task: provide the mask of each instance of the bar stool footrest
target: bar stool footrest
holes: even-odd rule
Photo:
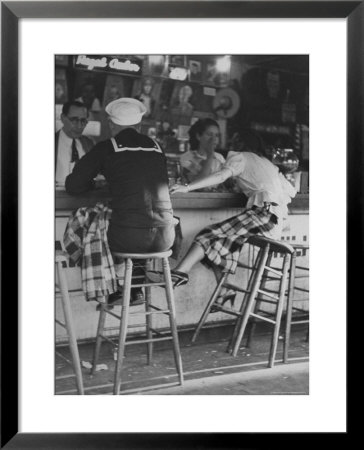
[[[169,315],[170,313],[170,311],[168,310],[163,310],[160,308],[154,305],[150,304],[149,307],[154,309],[156,311],[150,312],[153,314],[164,313],[162,314]]]
[[[309,311],[303,309],[298,307],[293,306],[292,309],[296,311],[297,311],[303,315],[309,315]],[[300,301],[300,299],[295,300],[298,301]],[[305,300],[308,301],[308,299]]]
[[[152,282],[148,283],[143,283],[133,284],[131,285],[131,289],[139,287],[152,287],[165,286],[166,283],[164,282]],[[119,286],[123,286],[123,284],[119,284]]]
[[[276,300],[277,302],[279,299],[279,297],[278,296],[271,293],[273,291],[262,290],[264,289],[259,289],[256,291],[260,294],[267,296]]]
[[[293,320],[291,321],[291,325],[304,324],[309,323],[309,319],[305,319],[307,320]]]
[[[296,269],[307,271],[309,271],[309,267],[300,266],[296,266]]]
[[[267,317],[251,312],[250,315],[251,316],[260,320],[268,322],[272,324],[276,324],[276,321],[273,320]]]
[[[71,361],[60,352],[56,350],[55,349],[55,354],[62,359],[67,363],[71,365],[72,365],[72,361]]]
[[[262,277],[262,281],[263,280],[267,282],[271,282],[274,281],[278,282],[280,281],[280,277],[275,277],[267,275],[263,275]]]
[[[259,297],[255,300],[257,301],[270,304],[276,305],[276,301],[269,300],[261,297]]]
[[[218,304],[214,304],[211,308],[211,313],[214,309],[228,314],[233,315],[237,317],[241,317],[242,314],[241,313],[237,311],[223,306]]]
[[[297,287],[295,285],[294,289],[298,291],[309,293],[309,289]]]
[[[248,293],[248,291],[236,285],[229,282],[224,282],[222,286],[222,287],[233,290],[237,292],[246,293]]]
[[[280,269],[273,267],[265,265],[264,267],[264,271],[265,270],[272,272],[277,275],[277,277],[281,278],[282,276],[282,271]]]
[[[125,345],[130,345],[147,343],[171,340],[173,339],[173,336],[169,336],[165,337],[156,338],[144,339],[138,339],[130,340],[125,342]]]
[[[151,332],[156,334],[158,336],[163,336],[167,333],[162,331],[157,330],[154,328],[150,328],[150,330]]]
[[[60,326],[66,329],[67,329],[66,325],[64,325],[66,324],[57,319],[55,319],[55,322]]]
[[[117,347],[117,344],[110,338],[109,337],[102,334],[99,335],[99,336],[101,339],[106,341],[115,347]]]

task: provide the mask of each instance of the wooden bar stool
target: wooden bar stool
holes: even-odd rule
[[[113,395],[120,395],[122,366],[126,346],[136,344],[147,343],[147,360],[149,365],[152,360],[153,342],[172,340],[175,363],[179,380],[179,383],[171,383],[167,385],[182,385],[183,381],[183,374],[182,363],[177,330],[173,288],[168,257],[173,253],[170,250],[165,252],[144,254],[130,253],[113,253],[114,258],[125,260],[125,269],[124,276],[119,278],[123,280],[121,312],[120,316],[111,311],[106,303],[101,305],[96,341],[92,373],[94,373],[96,367],[99,355],[101,343],[103,339],[113,343],[108,337],[103,334],[106,315],[107,313],[120,320],[120,324],[114,380],[114,384]],[[145,274],[144,279],[140,282],[133,283],[136,277],[132,277],[133,267],[133,260],[146,260],[146,273],[150,269],[153,261],[161,260],[162,264],[164,281],[158,282],[151,282]],[[140,314],[145,315],[145,319],[146,339],[127,339],[129,316]],[[131,292],[131,289],[137,287],[144,287],[145,291],[145,311],[129,312]],[[170,331],[167,336],[163,336],[159,331],[153,329],[152,322],[152,314],[164,314],[169,317]],[[167,305],[167,309],[162,309],[156,306],[151,303],[151,288],[155,286],[160,286],[165,287],[165,293]],[[124,393],[135,391],[135,388],[121,391]],[[154,388],[152,387],[137,389],[139,391]]]
[[[273,368],[278,343],[279,333],[287,286],[289,281],[289,270],[291,258],[294,253],[294,248],[285,242],[278,241],[262,236],[251,236],[247,241],[248,244],[259,249],[258,254],[252,267],[239,262],[239,266],[251,270],[251,274],[249,278],[247,289],[227,282],[228,273],[224,273],[219,281],[215,290],[197,325],[192,341],[194,343],[208,316],[211,312],[220,311],[235,316],[236,321],[232,337],[228,346],[228,350],[233,356],[237,355],[249,319],[264,321],[274,325],[270,348],[268,366]],[[222,288],[244,293],[244,297],[240,309],[227,308],[218,302]],[[278,268],[270,266],[274,253],[282,254],[282,266]],[[279,284],[278,292],[267,288],[265,283],[273,277]],[[267,303],[275,306],[275,312],[271,314],[260,310],[261,303]]]
[[[67,280],[63,267],[63,263],[68,261],[63,251],[56,251],[56,255],[55,259],[58,282],[64,315],[64,323],[56,318],[55,321],[61,326],[66,329],[67,333],[73,368],[76,379],[77,390],[79,395],[83,395],[84,393],[83,381],[76,335],[74,330],[74,326],[69,294]],[[70,363],[62,354],[56,351],[59,356],[67,362]]]

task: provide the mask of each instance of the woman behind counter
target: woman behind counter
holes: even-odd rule
[[[214,119],[207,118],[205,119],[200,119],[192,125],[189,131],[189,136],[190,150],[181,156],[180,161],[184,180],[188,183],[199,180],[221,169],[225,161],[224,157],[220,154],[215,152],[220,140],[220,131],[218,123]],[[202,190],[217,190],[212,185]]]

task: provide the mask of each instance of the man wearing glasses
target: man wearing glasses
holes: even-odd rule
[[[85,105],[77,101],[71,101],[64,104],[62,109],[61,120],[64,126],[56,133],[55,140],[55,152],[56,174],[56,185],[60,186],[64,186],[65,178],[72,172],[73,168],[79,159],[95,145],[92,140],[82,134],[88,122],[88,111]]]

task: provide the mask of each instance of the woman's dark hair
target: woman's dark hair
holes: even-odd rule
[[[264,141],[260,135],[256,132],[249,129],[250,130],[243,130],[235,133],[233,137],[233,141],[235,149],[233,150],[243,152],[243,151],[247,152],[251,152],[263,157],[268,158],[268,153],[267,155],[266,147]]]
[[[191,150],[197,150],[199,146],[199,141],[197,137],[197,135],[201,135],[208,127],[213,126],[217,127],[219,130],[219,126],[218,124],[215,120],[208,118],[204,118],[206,119],[200,119],[193,124],[189,130],[189,141]]]

